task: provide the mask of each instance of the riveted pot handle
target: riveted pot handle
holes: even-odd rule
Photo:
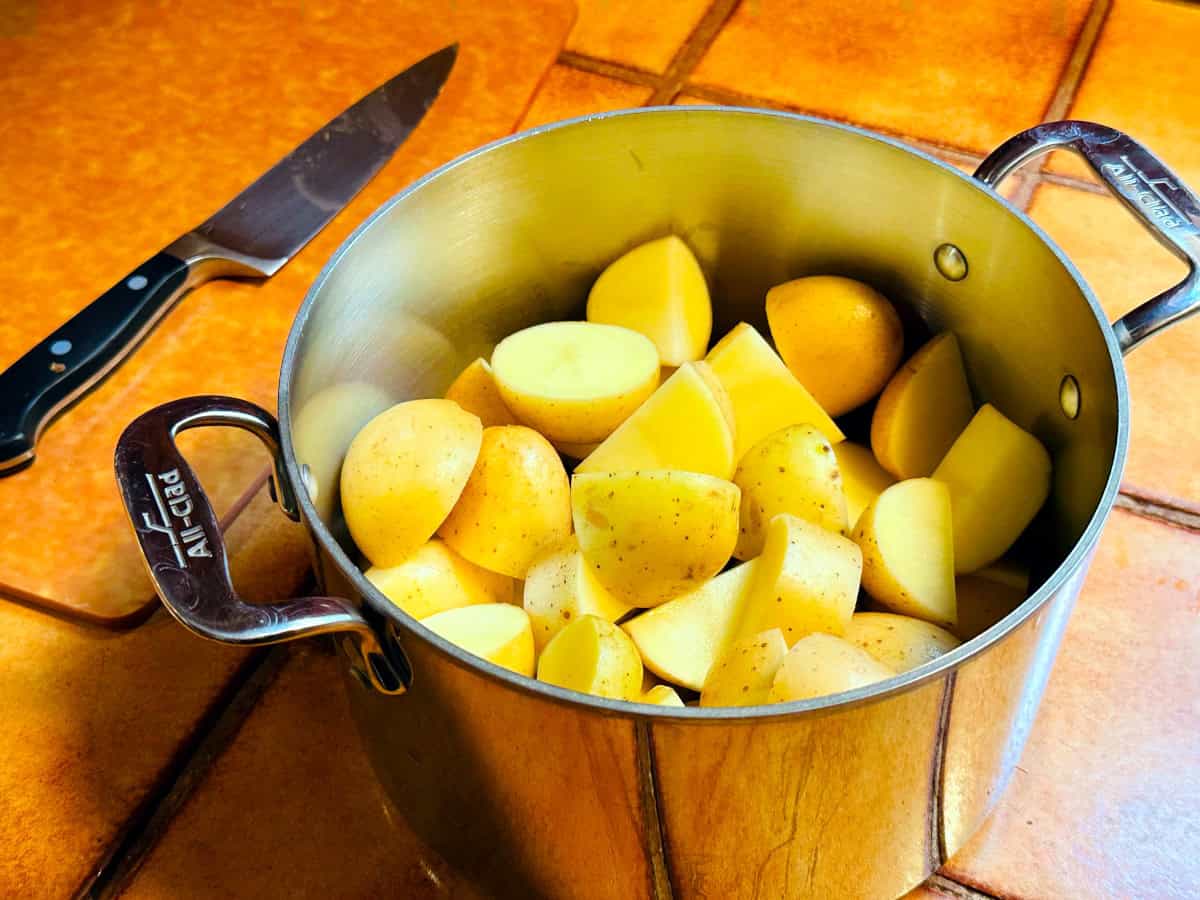
[[[236,645],[270,644],[323,633],[344,632],[354,639],[362,662],[361,671],[377,689],[386,693],[401,693],[410,681],[410,671],[403,653],[391,638],[384,636],[384,646],[360,611],[349,601],[333,597],[304,597],[273,604],[250,604],[238,597],[231,580],[227,553],[217,517],[195,475],[175,445],[176,434],[189,428],[214,425],[239,427],[256,435],[273,455],[277,501],[290,518],[299,519],[294,494],[283,467],[277,420],[272,415],[253,403],[220,396],[199,396],[168,402],[141,415],[124,430],[115,450],[115,470],[124,504],[156,591],[171,614],[187,628],[205,638]]]
[[[974,176],[993,188],[1018,166],[1048,151],[1059,148],[1072,150],[1083,157],[1107,186],[1143,223],[1161,243],[1191,266],[1187,279],[1132,310],[1112,325],[1123,353],[1128,352],[1159,330],[1200,310],[1200,199],[1156,157],[1132,138],[1114,129],[1087,121],[1061,121],[1040,125],[1014,136],[990,154],[977,169]]]

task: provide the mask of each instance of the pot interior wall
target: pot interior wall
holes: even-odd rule
[[[766,331],[762,300],[771,285],[802,275],[834,272],[868,281],[897,303],[908,320],[910,353],[928,333],[952,328],[960,338],[976,400],[990,402],[1049,445],[1055,461],[1053,498],[1024,547],[1039,576],[1049,575],[1079,538],[1098,503],[1113,461],[1117,437],[1117,390],[1110,356],[1091,308],[1068,270],[1039,236],[992,195],[952,171],[860,132],[785,115],[685,107],[597,118],[537,132],[469,157],[398,198],[365,228],[319,283],[300,329],[289,385],[291,434],[298,462],[308,466],[320,516],[351,555],[355,554],[337,509],[335,478],[353,432],[375,412],[400,399],[440,395],[459,369],[511,331],[539,321],[580,316],[590,283],[606,264],[639,242],[676,232],[694,249],[710,280],[715,307],[714,336],[743,319]],[[946,280],[933,265],[934,250],[945,241],[962,249],[970,271],[959,283]],[[1082,397],[1077,419],[1069,420],[1060,407],[1060,386],[1065,375],[1075,376]],[[866,427],[867,415],[852,416],[850,429]]]

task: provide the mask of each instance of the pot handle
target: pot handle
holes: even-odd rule
[[[1110,190],[1131,210],[1161,243],[1191,266],[1188,278],[1146,302],[1112,323],[1121,351],[1126,354],[1156,332],[1200,310],[1200,200],[1160,160],[1132,138],[1112,128],[1087,121],[1068,120],[1039,125],[1009,139],[989,155],[978,168],[973,177],[994,188],[1016,168],[1051,149],[1069,149],[1082,156]]]
[[[169,402],[143,413],[124,430],[115,450],[115,470],[123,502],[155,589],[169,612],[190,631],[211,640],[238,645],[264,645],[330,632],[343,632],[353,639],[363,674],[381,693],[403,693],[412,678],[404,653],[385,630],[382,644],[363,614],[349,601],[333,597],[302,597],[274,604],[253,605],[240,599],[232,584],[225,545],[216,515],[193,471],[175,445],[176,434],[190,428],[215,425],[241,428],[257,436],[271,453],[274,466],[273,483],[278,504],[291,519],[300,520],[295,496],[283,466],[278,423],[272,414],[252,403],[221,396],[197,396]]]

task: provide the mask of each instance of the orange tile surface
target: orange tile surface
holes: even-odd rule
[[[980,152],[988,152],[1008,137],[1039,121],[1054,91],[1088,7],[1086,0],[1058,0],[1052,3],[1011,3],[1000,0],[973,0],[952,4],[913,3],[908,0],[851,0],[837,4],[783,0],[749,0],[743,2],[691,77],[694,82],[773,100],[803,110]]]
[[[657,73],[665,72],[674,55],[703,16],[710,4],[709,0],[672,0],[650,6],[637,0],[578,0],[578,17],[567,40],[566,48],[571,51]]]
[[[652,88],[613,79],[561,65],[555,65],[548,73],[530,108],[520,123],[522,129],[589,113],[642,106],[652,94]]]
[[[1200,741],[1200,672],[1194,663],[1200,642],[1200,536],[1117,511],[1108,525],[1068,629],[1029,743],[1014,778],[989,824],[947,867],[947,874],[998,896],[1028,898],[1148,898],[1171,900],[1195,897],[1200,878]]]
[[[1200,318],[1184,321],[1148,340],[1126,358],[1132,413],[1132,430],[1125,482],[1137,488],[1171,496],[1200,510],[1200,465],[1195,449],[1200,443],[1200,369]],[[1167,251],[1114,199],[1054,185],[1042,185],[1035,196],[1031,214],[1061,246],[1096,291],[1111,321],[1184,277],[1187,267]]]
[[[121,829],[243,660],[247,652],[206,642],[187,632],[162,611],[134,631],[118,634],[52,617],[35,610],[0,601],[0,760],[0,845],[0,897],[64,897],[85,883],[112,847]],[[247,597],[260,600],[280,599],[294,593],[308,573],[301,560],[305,538],[298,526],[287,526],[263,489],[229,533],[235,582]]]
[[[447,86],[420,128],[356,200],[271,281],[261,286],[223,282],[204,286],[185,299],[124,367],[46,432],[34,467],[0,482],[0,522],[22,521],[22,529],[0,529],[0,594],[40,597],[102,620],[120,618],[143,607],[151,595],[119,504],[111,467],[113,445],[125,424],[145,408],[188,393],[230,393],[273,407],[281,348],[295,310],[320,267],[353,227],[388,196],[440,163],[512,129],[575,18],[570,0],[531,0],[515,6],[457,0],[300,4],[289,10],[251,4],[229,16],[227,4],[202,0],[183,11],[103,0],[38,6],[33,28],[0,40],[0,105],[9,121],[21,121],[21,140],[0,141],[0,297],[0,369],[181,232],[193,227],[319,126],[373,87],[428,53],[458,39],[462,49]],[[219,509],[233,502],[265,461],[252,439],[209,431],[192,442],[194,464]]]

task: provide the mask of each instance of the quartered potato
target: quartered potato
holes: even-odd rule
[[[535,653],[532,632],[528,616],[521,607],[505,603],[462,607],[438,613],[422,620],[421,624],[440,636],[466,650],[495,664],[527,676],[532,676],[534,672]]]
[[[961,641],[953,634],[935,625],[913,617],[881,612],[863,612],[854,614],[844,636],[846,640],[858,646],[896,673],[901,673],[933,660],[960,645]]]
[[[445,399],[452,400],[457,403],[465,410],[478,416],[484,427],[503,425],[519,424],[504,402],[497,386],[489,362],[479,357],[464,369],[446,391]]]
[[[481,567],[519,579],[524,577],[533,559],[545,548],[556,545],[571,533],[570,489],[560,456],[544,437],[524,426],[495,426],[483,430],[478,460],[460,497],[437,533],[456,552]]]
[[[896,673],[862,649],[846,640],[829,634],[815,633],[799,640],[788,652],[779,666],[768,694],[768,702],[789,702],[810,699],[860,688],[891,677]]]
[[[839,534],[847,532],[847,508],[836,457],[828,440],[812,425],[794,425],[769,435],[750,449],[739,462],[733,481],[741,489],[740,530],[734,556],[747,560],[762,551],[768,524],[776,514],[787,513]]]
[[[495,347],[490,365],[505,404],[523,422],[551,440],[579,444],[602,441],[658,387],[659,359],[653,341],[632,329],[588,322],[566,321],[535,325],[508,336]]]
[[[664,364],[674,366],[703,357],[711,334],[712,310],[704,274],[691,251],[679,237],[673,235],[640,245],[619,258],[607,267],[594,284],[588,298],[586,316],[588,321],[623,326],[642,333],[653,341]]]
[[[512,578],[479,567],[458,555],[441,540],[433,538],[396,566],[388,567],[372,566],[364,574],[391,602],[414,618],[421,619],[449,609],[484,603],[515,603],[520,601],[520,583]]]
[[[432,536],[460,498],[479,456],[484,431],[478,418],[449,400],[428,399],[403,402],[377,415],[360,430],[348,448],[340,476],[342,506],[349,531],[361,551],[374,565],[388,567],[399,564]]]
[[[653,705],[684,708],[685,705],[674,688],[668,685],[661,684],[653,687],[641,696],[640,702]]]
[[[578,473],[573,477],[571,499],[575,529],[583,555],[599,581],[619,600],[641,608],[655,606],[694,590],[722,569],[730,557],[737,537],[739,492],[733,483],[698,473],[656,470],[612,473]]]
[[[640,699],[643,674],[642,662],[631,640],[621,629],[595,616],[583,615],[560,631],[543,650],[537,666],[537,678],[547,683],[601,697],[635,701]]]
[[[748,706],[766,703],[778,669],[789,650],[780,629],[770,629],[763,632],[750,635],[731,644],[710,670],[701,692],[700,703],[701,707],[720,706]]]
[[[843,441],[832,446],[837,460],[847,507],[847,521],[852,529],[865,509],[884,489],[895,483],[895,478],[881,467],[870,450],[850,441]]]
[[[590,566],[584,560],[573,535],[561,543],[547,549],[534,559],[525,577],[523,593],[523,605],[532,622],[536,647],[539,653],[558,631],[582,615],[593,615],[613,623],[630,611],[631,606],[614,598],[600,583],[593,574]]]

